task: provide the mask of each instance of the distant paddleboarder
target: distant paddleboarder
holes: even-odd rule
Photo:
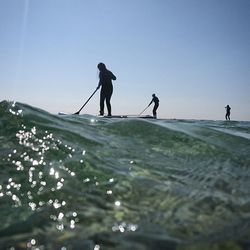
[[[225,118],[226,120],[230,120],[230,112],[231,108],[228,104],[225,108],[226,109],[226,113]]]
[[[152,99],[148,106],[149,107],[154,101],[153,113],[153,115],[156,119],[157,115],[156,110],[158,109],[159,105],[159,101],[158,97],[154,94],[152,94]]]
[[[106,100],[106,105],[108,112],[108,116],[112,116],[111,111],[111,104],[110,102],[113,91],[113,89],[112,80],[116,80],[116,76],[110,71],[107,69],[104,63],[99,63],[97,66],[100,72],[99,75],[99,83],[97,88],[98,90],[101,86],[100,99],[100,115],[104,115],[104,103]]]

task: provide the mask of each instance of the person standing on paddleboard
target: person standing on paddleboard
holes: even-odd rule
[[[106,100],[106,105],[108,112],[108,116],[112,116],[111,111],[111,104],[110,102],[113,91],[113,89],[112,80],[116,80],[116,76],[110,71],[107,69],[104,63],[99,63],[97,66],[100,72],[99,75],[99,83],[97,88],[98,90],[101,86],[100,99],[100,115],[104,115],[104,103]]]
[[[226,113],[225,118],[226,120],[230,120],[230,115],[231,111],[230,113],[231,108],[228,104],[225,108],[226,108]]]
[[[156,111],[159,106],[159,101],[158,97],[154,94],[152,94],[152,99],[148,106],[149,107],[154,101],[153,113],[153,115],[156,119],[157,115]]]

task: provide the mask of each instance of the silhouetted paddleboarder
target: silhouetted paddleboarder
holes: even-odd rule
[[[226,113],[225,118],[226,120],[230,120],[230,112],[231,108],[228,104],[225,108],[226,108]]]
[[[116,76],[110,71],[107,69],[104,63],[99,63],[97,66],[100,72],[99,75],[99,83],[97,88],[98,90],[101,86],[100,99],[100,115],[104,115],[104,103],[106,100],[106,105],[108,112],[108,116],[112,116],[111,111],[111,106],[110,102],[113,91],[113,89],[112,80],[116,80]]]
[[[156,110],[158,109],[159,105],[159,101],[158,97],[154,94],[152,94],[152,99],[148,106],[149,107],[154,101],[153,113],[153,115],[156,119],[157,115]]]

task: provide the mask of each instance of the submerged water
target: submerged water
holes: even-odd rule
[[[58,116],[22,103],[0,102],[0,219],[0,249],[58,249],[63,250],[76,249],[93,250],[116,249],[156,250],[163,249],[177,250],[204,249],[250,249],[250,122],[222,121],[172,120],[117,119],[108,119],[86,115]]]

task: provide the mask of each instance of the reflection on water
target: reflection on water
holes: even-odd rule
[[[250,156],[250,146],[249,139],[224,132],[223,128],[250,135],[250,123],[229,123],[210,121],[182,121],[160,120],[147,121],[135,119],[107,119],[90,116],[56,116],[23,104],[3,102],[0,105],[0,141],[1,145],[0,206],[1,219],[0,232],[0,245],[2,249],[158,249],[248,249],[250,232],[249,228]]]

